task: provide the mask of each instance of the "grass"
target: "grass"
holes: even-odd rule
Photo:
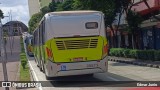
[[[21,64],[20,69],[20,81],[30,81],[30,74],[28,64],[27,66],[24,70]]]
[[[20,81],[31,81],[30,77],[30,73],[28,64],[27,63],[27,59],[24,49],[23,40],[21,39],[20,43],[21,41],[21,51],[20,58],[21,62],[20,69]],[[25,61],[26,62],[25,67],[25,68],[22,67],[22,63]]]

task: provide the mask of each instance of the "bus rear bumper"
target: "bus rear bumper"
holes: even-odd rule
[[[95,68],[91,69],[86,69],[82,70],[84,69],[78,70],[64,71],[59,71],[56,76],[64,76],[77,75],[82,75],[89,74],[100,73],[104,72],[102,69],[98,68]]]
[[[103,73],[108,71],[108,61],[106,56],[103,60],[95,61],[86,62],[76,63],[63,63],[63,64],[58,66],[56,63],[52,63],[52,65],[50,62],[51,67],[54,68],[54,69],[49,72],[51,73],[48,73],[48,76],[51,77],[68,76],[73,75],[79,75],[90,74],[99,73]],[[94,66],[92,66],[92,65],[96,65]],[[90,65],[91,65],[90,67],[89,65]]]

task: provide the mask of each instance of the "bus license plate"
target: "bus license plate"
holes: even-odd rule
[[[73,58],[73,61],[83,61],[83,57],[76,57],[78,58]]]
[[[91,68],[98,67],[98,64],[87,64],[87,68]]]

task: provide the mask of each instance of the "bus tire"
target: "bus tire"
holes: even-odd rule
[[[45,75],[46,76],[46,80],[51,80],[53,78],[51,77],[47,77],[49,76]]]
[[[42,61],[43,63],[42,64],[42,68],[43,68],[42,72],[45,73],[44,61]]]
[[[86,76],[91,77],[93,77],[94,74],[93,73],[91,74],[86,74]]]
[[[43,68],[42,60],[40,60],[40,66],[39,67],[40,71],[44,72],[43,71],[43,69],[42,66]]]

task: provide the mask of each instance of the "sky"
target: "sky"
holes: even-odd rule
[[[5,16],[9,16],[10,11],[12,15],[12,22],[13,21],[20,21],[24,23],[24,24],[28,26],[28,22],[30,17],[29,16],[28,4],[28,0],[0,0],[1,5],[0,3],[0,9],[3,11],[4,15]],[[6,18],[2,19],[2,24],[4,24],[9,21],[11,20],[11,17],[9,20],[9,17],[5,17]]]

